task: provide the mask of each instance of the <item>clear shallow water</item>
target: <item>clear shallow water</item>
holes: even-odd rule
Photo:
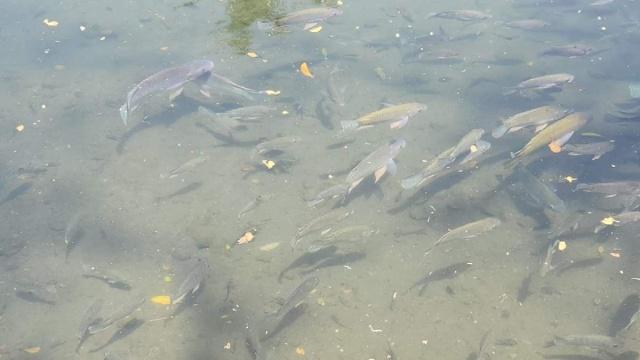
[[[530,295],[522,305],[517,299],[522,280],[539,269],[551,229],[562,227],[565,216],[593,212],[597,218],[620,213],[621,205],[614,200],[573,191],[575,185],[560,180],[569,174],[584,183],[637,179],[637,124],[604,122],[612,103],[628,99],[628,85],[637,81],[637,2],[617,1],[604,10],[590,10],[588,3],[516,2],[395,3],[344,2],[342,14],[323,23],[321,32],[310,33],[297,24],[286,32],[271,32],[269,21],[296,9],[335,5],[306,2],[196,2],[192,7],[180,2],[117,2],[97,6],[79,2],[35,3],[9,1],[1,19],[3,110],[0,161],[2,198],[25,183],[31,185],[2,204],[2,255],[0,259],[0,353],[4,358],[101,359],[108,350],[130,359],[250,359],[245,331],[273,312],[305,277],[293,269],[278,283],[278,274],[303,252],[289,247],[299,227],[329,211],[332,204],[314,209],[305,205],[316,193],[340,181],[356,163],[390,139],[403,136],[408,145],[397,157],[398,175],[385,177],[376,186],[368,179],[352,193],[344,207],[354,212],[348,219],[322,228],[364,225],[376,232],[361,241],[339,245],[341,253],[356,251],[367,255],[360,261],[313,271],[320,281],[301,316],[262,345],[269,358],[410,359],[427,358],[458,359],[478,350],[480,339],[490,329],[487,351],[494,358],[535,358],[540,353],[596,354],[590,350],[572,347],[543,347],[555,334],[606,334],[613,312],[624,297],[638,289],[634,223],[599,237],[590,232],[562,237],[569,245],[554,261],[595,257],[602,246],[603,263],[557,276],[533,277]],[[509,192],[503,162],[533,135],[524,131],[496,140],[480,164],[412,192],[402,191],[398,181],[422,169],[431,158],[453,145],[471,128],[492,129],[501,118],[548,103],[590,113],[594,119],[581,132],[591,132],[616,141],[616,150],[597,161],[542,151],[544,157],[528,166],[535,175],[567,202],[567,214],[546,213],[518,203]],[[217,85],[208,100],[191,87],[171,105],[164,93],[143,103],[124,127],[117,110],[137,82],[162,69],[204,57],[215,61],[215,72],[251,88],[280,90],[279,96],[241,94]],[[76,355],[79,323],[95,299],[104,299],[103,316],[142,297],[148,301],[133,314],[146,322],[130,335],[98,352],[89,352],[106,342],[127,319],[88,339]],[[356,133],[345,146],[335,146],[341,120],[351,120],[387,105],[414,101],[427,104],[429,109],[412,118],[404,129],[391,130],[384,124]],[[257,104],[277,107],[272,116],[247,124],[230,145],[210,133],[211,121],[196,115],[199,104],[217,112]],[[174,308],[151,303],[151,296],[173,294],[197,257],[208,261],[209,269],[201,293],[169,322]],[[577,79],[561,91],[534,97],[503,96],[504,89],[533,76],[558,72],[571,72]],[[487,216],[499,217],[502,225],[469,241],[453,241],[426,252],[447,230]],[[322,122],[315,109],[325,99],[328,79],[336,68],[346,89],[345,103]],[[422,297],[406,289],[430,272],[463,260],[474,265],[453,279],[430,283]],[[298,136],[302,140],[279,154],[251,159],[254,143],[281,136]],[[81,276],[90,265],[119,274],[133,287],[127,292]],[[472,23],[428,17],[432,12],[470,8],[490,13],[493,18]],[[594,55],[576,58],[539,56],[545,48],[583,42],[596,50]],[[504,22],[537,17],[552,24],[539,32],[505,28]],[[55,305],[25,300],[15,291],[34,285],[54,297]],[[81,235],[66,257],[65,233],[76,214]],[[637,327],[618,336],[625,345],[614,352],[638,349]],[[170,179],[170,171],[201,155],[208,160]],[[445,39],[432,45],[417,44],[416,36],[445,33]],[[245,245],[229,246],[250,229],[256,238]],[[265,200],[241,217],[237,215],[259,195]],[[297,68],[306,61],[315,78],[303,77]],[[414,63],[410,56],[422,47],[430,55]],[[428,57],[444,50],[457,56],[445,60]],[[270,172],[259,161],[264,159],[277,163]],[[280,246],[269,251],[260,248],[275,242]],[[59,23],[54,27],[43,24],[44,18]],[[587,135],[571,141],[589,142]],[[194,190],[173,196],[185,187]]]

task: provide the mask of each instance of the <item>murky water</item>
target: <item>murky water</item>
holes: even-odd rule
[[[561,354],[609,359],[640,348],[635,301],[616,311],[625,298],[639,291],[637,224],[640,103],[631,96],[639,78],[640,6],[637,1],[479,1],[429,2],[205,0],[119,1],[106,3],[71,1],[5,1],[0,17],[1,68],[0,167],[0,359],[462,359],[466,358],[525,359]],[[183,79],[184,90],[163,88],[144,98],[123,123],[119,110],[134,86],[155,73],[205,58],[215,63],[211,76]],[[536,134],[530,124],[494,140],[490,132],[508,117],[546,104],[584,113],[590,122],[568,130],[554,123]],[[463,157],[478,150],[477,143],[456,148],[464,154],[452,157],[449,150],[472,129],[481,129],[492,147],[469,163],[459,164]],[[601,351],[552,339],[572,335],[614,335],[617,347]],[[594,154],[567,154],[560,139],[571,129],[570,145],[612,141],[615,148],[593,161]],[[426,105],[426,111],[408,114],[362,117],[386,107],[413,102]],[[572,81],[524,89],[523,80],[556,73],[572,74]],[[575,185],[616,182],[612,190],[589,192]],[[540,145],[529,155],[509,161],[528,141]],[[492,227],[459,227],[490,217],[498,219]],[[445,233],[458,229],[455,239],[433,246]],[[341,122],[358,120],[358,130],[341,130]],[[392,139],[405,139],[405,147],[387,151]],[[414,174],[422,181],[412,188],[401,182]],[[412,286],[423,279],[428,285],[421,292]],[[516,27],[512,21],[537,19]],[[238,108],[243,114],[224,113]]]

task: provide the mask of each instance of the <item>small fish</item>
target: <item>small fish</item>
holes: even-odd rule
[[[545,128],[548,124],[558,120],[568,115],[571,111],[563,108],[552,106],[542,106],[510,116],[506,119],[502,120],[502,124],[492,131],[492,136],[495,138],[500,138],[506,133],[511,133],[527,127],[536,127],[536,132],[538,132]]]
[[[255,198],[248,203],[240,210],[238,214],[238,218],[242,217],[256,208],[266,200],[270,199],[273,195],[257,195]]]
[[[452,279],[456,277],[461,273],[467,270],[472,266],[472,262],[459,262],[433,271],[427,274],[424,278],[420,280],[410,287],[408,291],[409,291],[419,286],[421,286],[419,293],[419,295],[422,295],[430,283],[443,280]]]
[[[255,105],[251,106],[240,107],[220,113],[213,113],[216,117],[221,118],[227,118],[237,120],[243,122],[251,122],[265,119],[277,109],[271,106],[261,105]]]
[[[330,229],[321,233],[320,238],[312,241],[309,246],[308,250],[312,251],[323,248],[331,244],[342,242],[354,243],[378,233],[378,229],[372,227],[368,225],[351,225],[336,229]]]
[[[540,209],[548,208],[557,213],[564,213],[567,209],[564,202],[555,192],[550,186],[543,182],[534,175],[524,166],[518,166],[514,172],[514,178],[522,184],[520,195],[526,195],[530,201],[532,205]]]
[[[581,183],[577,184],[575,190],[593,193],[598,193],[611,197],[618,195],[626,195],[637,194],[640,190],[640,182],[634,181],[620,181],[616,182],[592,183]]]
[[[587,334],[583,335],[582,334],[578,335],[555,336],[549,345],[569,345],[589,348],[596,349],[613,349],[619,347],[620,343],[614,338],[609,336],[593,334]]]
[[[610,323],[608,335],[614,337],[623,330],[625,330],[631,326],[637,318],[640,310],[640,296],[637,294],[632,294],[627,296],[618,307]]]
[[[339,249],[335,246],[327,246],[327,247],[314,251],[307,252],[302,255],[294,260],[291,264],[281,271],[278,277],[278,282],[281,282],[286,273],[294,269],[301,267],[308,267],[313,265],[331,256]]]
[[[106,343],[96,348],[89,351],[89,352],[93,353],[101,350],[112,344],[117,341],[121,340],[129,335],[142,326],[145,322],[144,320],[136,318],[132,318],[119,328]]]
[[[184,280],[182,281],[177,290],[172,298],[172,303],[177,304],[181,303],[187,296],[193,297],[198,291],[201,287],[203,283],[208,272],[208,263],[204,260],[198,260],[197,262],[187,274]]]
[[[131,286],[128,281],[114,274],[106,272],[100,271],[94,267],[89,267],[89,270],[81,276],[87,278],[91,278],[100,280],[104,282],[111,287],[116,289],[125,290],[131,290]]]
[[[491,148],[491,143],[483,140],[479,140],[472,146],[476,146],[458,163],[461,165],[473,161],[477,159]]]
[[[554,270],[555,268],[552,263],[553,263],[553,255],[556,253],[560,240],[556,239],[549,243],[540,267],[538,273],[541,277],[545,277],[549,272]]]
[[[202,106],[198,106],[198,114],[206,119],[211,120],[210,124],[214,133],[218,133],[224,135],[228,137],[233,141],[234,132],[247,130],[247,126],[242,123],[236,119],[231,117],[222,116],[218,116],[217,114]]]
[[[265,336],[269,336],[279,325],[287,314],[304,301],[307,297],[319,284],[319,279],[315,275],[304,280],[301,284],[297,286],[277,312],[266,317],[261,323],[259,327],[261,329],[260,335],[263,340]]]
[[[582,144],[566,144],[563,149],[565,151],[571,156],[588,155],[593,155],[592,160],[597,160],[603,155],[613,150],[615,146],[613,141],[601,141],[603,142],[598,142]]]
[[[589,55],[593,52],[593,48],[580,44],[569,44],[571,45],[555,46],[545,50],[540,54],[543,56],[557,56],[573,58],[576,57],[580,57]]]
[[[51,305],[55,305],[57,301],[57,291],[54,285],[44,285],[33,283],[31,284],[26,284],[17,286],[14,288],[16,296],[21,299],[30,302],[37,303],[41,303]]]
[[[307,223],[299,227],[296,233],[296,235],[292,242],[292,246],[295,247],[300,243],[300,239],[312,233],[323,231],[331,228],[348,217],[353,214],[353,210],[346,210],[343,208],[337,208],[329,211],[324,214],[313,219]]]
[[[24,194],[32,187],[32,183],[28,182],[20,185],[12,190],[1,200],[0,201],[0,206],[1,206],[11,201]]]
[[[505,26],[516,29],[531,31],[535,30],[539,30],[550,26],[549,23],[542,20],[536,19],[525,19],[523,20],[518,20],[512,21],[505,23]]]
[[[347,193],[348,188],[349,188],[348,184],[338,184],[330,187],[320,192],[314,197],[310,200],[307,201],[307,207],[315,207],[320,204],[326,201],[333,199],[340,199],[340,201],[344,200]]]
[[[522,281],[520,286],[518,290],[516,299],[520,305],[522,305],[531,293],[530,288],[535,272],[530,272]]]
[[[493,229],[501,224],[501,221],[497,218],[489,217],[483,219],[468,223],[449,231],[438,239],[432,246],[432,248],[443,243],[456,239],[462,239],[466,240],[474,238]]]
[[[102,321],[102,318],[98,315],[104,303],[104,299],[97,299],[86,311],[81,320],[79,327],[79,337],[78,335],[79,342],[74,352],[78,353],[83,344],[91,335],[89,331],[89,327]]]
[[[180,188],[172,193],[163,196],[159,196],[155,198],[156,202],[159,202],[169,200],[175,198],[175,197],[187,194],[198,189],[203,186],[202,182],[193,182]]]
[[[566,73],[557,73],[531,78],[521,82],[513,88],[507,90],[504,94],[509,95],[516,93],[522,93],[525,91],[542,91],[561,88],[565,84],[573,82],[575,78],[574,75]]]
[[[449,158],[453,161],[459,156],[465,153],[469,152],[470,147],[478,142],[483,135],[484,135],[485,131],[484,129],[473,129],[460,139],[460,140],[449,154]]]
[[[402,180],[401,183],[402,188],[406,190],[414,188],[423,184],[427,180],[433,178],[447,168],[453,161],[449,155],[455,148],[451,147],[434,157],[422,171]]]
[[[299,137],[295,136],[284,136],[282,137],[274,138],[270,140],[264,141],[256,145],[254,150],[251,155],[252,160],[253,159],[260,155],[266,154],[270,152],[277,151],[283,151],[288,148],[292,146],[301,142],[303,140]]]
[[[366,254],[362,252],[348,252],[350,253],[339,254],[335,254],[328,258],[323,260],[312,268],[307,270],[302,271],[302,274],[307,274],[318,270],[324,268],[345,265],[362,260],[366,257]]]
[[[558,276],[560,276],[565,273],[571,270],[579,269],[594,266],[602,263],[604,260],[602,256],[594,257],[576,260],[572,260],[561,263],[557,265],[553,268],[553,273]]]
[[[577,112],[579,113],[573,113],[559,120],[548,126],[533,137],[523,148],[512,155],[511,165],[515,164],[521,159],[552,143],[561,148],[566,143],[576,130],[580,129],[589,122],[590,116],[584,113]]]
[[[330,73],[327,80],[327,90],[328,98],[335,104],[340,107],[344,107],[346,105],[346,101],[345,96],[347,92],[347,88],[346,79],[344,79],[344,76],[338,76],[345,70],[333,69]]]
[[[449,11],[445,11],[436,13],[429,14],[428,18],[435,17],[445,19],[449,19],[463,21],[472,21],[483,20],[493,18],[490,14],[485,13],[481,11],[473,10],[453,10]]]
[[[390,141],[390,143],[382,146],[367,156],[356,165],[347,176],[345,182],[350,185],[346,192],[349,194],[356,187],[367,177],[373,174],[375,183],[388,171],[393,175],[397,172],[397,166],[393,160],[406,145],[406,141],[403,139],[398,139]]]
[[[208,160],[208,156],[202,155],[191,159],[179,166],[171,170],[168,177],[169,179],[174,178],[181,175],[186,172],[191,170],[200,165]]]
[[[67,224],[65,228],[64,238],[65,248],[65,262],[67,261],[69,256],[71,252],[77,245],[84,236],[85,234],[84,228],[82,228],[79,224],[85,214],[82,210],[73,215]]]
[[[187,83],[192,82],[196,82],[202,86],[209,78],[215,64],[209,60],[197,60],[179,66],[168,68],[152,75],[142,81],[135,86],[128,92],[126,102],[120,107],[120,114],[125,126],[131,113],[138,107],[143,98],[151,94],[162,92],[173,92],[170,98],[174,98],[180,94]],[[205,94],[207,93],[204,89],[200,91]]]
[[[342,15],[343,13],[342,9],[327,7],[317,7],[315,8],[310,8],[292,12],[279,18],[275,22],[276,26],[280,27],[300,24],[304,24],[304,30],[307,30],[315,26],[319,23],[323,22],[332,17]]]
[[[110,315],[105,317],[100,321],[88,326],[88,330],[89,334],[94,335],[107,329],[117,322],[125,318],[130,315],[138,309],[146,300],[143,298],[132,304],[126,305],[121,307]]]
[[[341,122],[342,130],[347,131],[366,128],[382,122],[390,122],[390,128],[392,129],[404,127],[410,118],[427,109],[427,105],[419,103],[407,103],[388,107],[387,107],[365,115],[355,120]]]

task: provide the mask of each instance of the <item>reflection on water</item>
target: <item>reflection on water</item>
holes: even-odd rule
[[[639,276],[637,231],[640,223],[638,59],[639,4],[630,0],[478,2],[291,0],[281,1],[154,1],[94,3],[8,1],[0,17],[2,111],[0,121],[0,359],[423,359],[534,359],[634,359],[638,357]]]

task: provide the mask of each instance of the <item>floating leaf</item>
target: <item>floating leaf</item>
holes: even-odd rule
[[[300,65],[299,69],[301,74],[305,76],[310,78],[314,78],[314,76],[311,72],[306,62],[304,62]]]
[[[17,125],[15,129],[16,129],[17,132],[22,132],[25,128],[26,127],[22,124],[18,124],[20,125]]]
[[[601,220],[601,222],[602,224],[607,225],[612,225],[616,222],[619,222],[612,217],[607,217]]]
[[[304,356],[305,355],[305,351],[303,347],[300,346],[295,349],[296,354],[300,356]]]
[[[572,183],[576,181],[578,179],[572,176],[566,176],[562,179],[564,180],[568,183]]]
[[[251,58],[257,58],[258,56],[259,55],[255,52],[252,51],[248,52],[247,51],[246,55]]]
[[[50,20],[47,18],[46,17],[43,21],[43,25],[44,24],[49,27],[57,27],[59,24],[59,22],[54,20]]]
[[[560,241],[558,244],[558,249],[559,251],[563,251],[566,250],[567,247],[567,243],[564,241]]]
[[[278,90],[273,90],[269,89],[264,91],[265,94],[271,96],[276,96],[280,94],[282,92]]]
[[[318,25],[318,26],[313,27],[308,30],[309,32],[313,33],[317,33],[321,31],[322,30],[322,26]]]
[[[24,348],[23,351],[29,354],[36,354],[40,352],[41,350],[42,349],[38,346],[34,346],[32,347]]]
[[[167,275],[163,277],[163,281],[167,283],[171,283],[173,280],[171,276]]]
[[[553,142],[548,145],[549,150],[554,153],[558,153],[562,151],[562,150],[561,146],[554,142]]]
[[[262,165],[263,165],[269,170],[271,170],[276,165],[275,161],[271,160],[262,160]]]
[[[469,151],[471,152],[469,153],[474,153],[478,151],[478,147],[474,144],[472,146],[471,144]]]
[[[273,242],[268,244],[267,244],[260,247],[259,249],[262,251],[271,251],[279,247],[280,243],[281,242]]]
[[[255,234],[250,230],[251,231],[247,231],[235,242],[239,245],[245,244],[250,242],[254,240],[255,236]]]
[[[151,302],[155,304],[164,305],[168,305],[172,304],[172,301],[170,296],[166,295],[157,295],[159,296],[154,296],[151,298]]]

